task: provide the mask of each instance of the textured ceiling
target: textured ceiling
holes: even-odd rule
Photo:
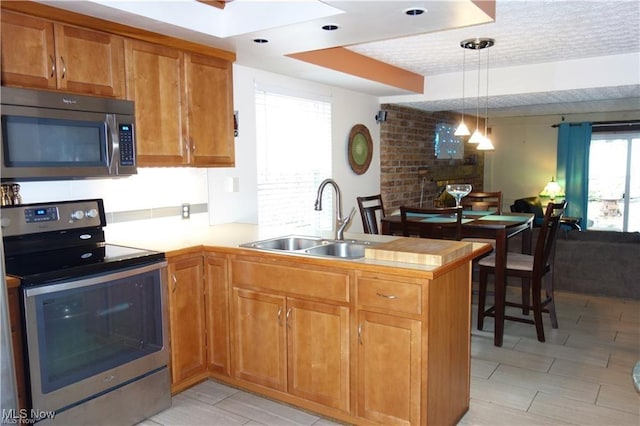
[[[496,7],[496,22],[465,28],[364,44],[349,47],[354,51],[424,75],[428,77],[460,71],[464,59],[467,70],[477,70],[478,52],[465,51],[458,45],[461,40],[478,37],[490,37],[496,39],[496,45],[488,49],[490,69],[549,63],[624,54],[636,54],[636,61],[640,63],[640,1],[528,1],[498,0]],[[528,93],[489,97],[491,115],[517,115],[579,113],[601,111],[640,109],[640,76],[636,76],[638,84]],[[394,101],[413,107],[433,111],[462,109],[462,98],[403,102],[394,97]],[[484,83],[481,83],[481,109],[484,102]],[[485,52],[481,52],[483,68],[486,60]],[[585,69],[584,74],[593,70]]]
[[[467,38],[490,37],[496,39],[496,45],[490,48],[490,65],[496,68],[612,55],[626,53],[640,52],[640,1],[593,1],[531,0],[527,1],[499,0],[496,5],[496,22],[470,27],[351,46],[352,50],[394,65],[405,68],[426,76],[458,71],[462,64],[463,49],[459,47],[459,42]],[[467,56],[467,66],[477,67],[477,56],[470,52]]]
[[[460,41],[468,38],[489,37],[496,39],[495,45],[481,54],[489,53],[490,70],[488,108],[491,116],[562,114],[602,111],[619,111],[640,110],[640,0],[496,0],[495,23],[467,24],[491,21],[467,0],[392,1],[300,0],[280,1],[258,0],[233,0],[222,10],[204,5],[194,0],[135,0],[129,1],[95,0],[76,1],[36,0],[54,6],[217,47],[235,52],[238,64],[332,85],[378,96],[381,103],[396,103],[431,111],[472,109],[479,95],[484,105],[485,82],[481,83],[482,90],[478,94],[478,53],[460,48]],[[289,53],[340,46],[381,61],[425,76],[425,93],[419,94],[285,57]],[[423,7],[428,11],[419,17],[408,17],[402,12],[409,7]],[[338,24],[339,30],[328,33],[319,29],[326,23]],[[270,39],[268,44],[256,45],[252,40],[257,37]],[[462,88],[463,55],[465,59],[465,97]]]

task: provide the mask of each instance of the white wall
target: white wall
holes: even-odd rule
[[[557,129],[550,126],[563,122],[563,116],[565,122],[637,120],[640,116],[640,110],[626,112],[578,114],[499,118],[490,118],[491,137],[496,151],[485,153],[484,189],[488,191],[503,191],[503,210],[508,209],[515,199],[538,195],[544,186],[556,173],[557,141]]]
[[[350,91],[241,66],[234,65],[234,107],[239,113],[239,135],[236,139],[236,168],[208,169],[210,224],[233,222],[257,223],[257,196],[255,116],[255,105],[254,92],[256,84],[272,87],[281,87],[292,93],[308,93],[330,97],[332,104],[332,125],[333,143],[332,148],[333,164],[333,177],[341,188],[343,199],[343,211],[346,215],[351,208],[357,206],[355,198],[359,195],[370,195],[380,192],[379,126],[375,121],[375,116],[379,108],[378,98]],[[364,175],[357,175],[350,170],[347,157],[347,144],[349,132],[355,124],[364,124],[370,131],[374,146],[374,153],[369,170]],[[362,232],[362,225],[358,213],[348,230],[354,232]],[[313,209],[314,194],[309,194],[310,198],[309,208]],[[304,151],[300,152],[300,161],[304,161]],[[332,215],[331,210],[318,213]]]

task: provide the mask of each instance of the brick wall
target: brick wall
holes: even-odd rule
[[[381,192],[387,214],[397,209],[402,205],[419,206],[422,191],[422,207],[429,207],[441,205],[441,199],[437,198],[447,183],[471,183],[475,191],[483,191],[484,157],[483,151],[477,151],[475,147],[465,144],[465,159],[447,160],[436,159],[434,142],[436,124],[444,122],[457,125],[461,115],[450,112],[427,112],[397,105],[383,104],[380,109],[387,112],[387,120],[381,123],[380,144],[381,179]],[[472,121],[475,117],[467,116],[467,123],[473,131]],[[475,164],[471,164],[468,157],[472,154],[476,156]],[[447,204],[453,200],[449,198],[443,201]]]

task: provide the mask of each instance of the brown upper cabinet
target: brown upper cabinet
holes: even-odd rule
[[[125,75],[123,38],[109,34],[53,22],[48,20],[3,10],[1,16],[2,23],[1,34],[1,78],[4,85],[57,90],[94,95],[120,98],[124,97]]]
[[[232,64],[235,57],[233,53],[155,34],[30,2],[2,2],[1,75],[3,85],[64,91],[134,100],[136,105],[137,166],[191,166],[210,167],[235,165]],[[92,28],[98,28],[107,32],[97,31]],[[42,16],[58,20],[53,21]]]
[[[232,75],[231,61],[184,51],[164,46],[133,40],[125,40],[125,51],[127,70],[127,97],[136,102],[137,146],[138,164],[142,166],[173,166],[177,165],[210,166],[214,165],[234,166]]]

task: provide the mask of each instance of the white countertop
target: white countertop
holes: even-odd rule
[[[324,231],[316,231],[312,229],[294,230],[290,228],[274,227],[262,227],[255,224],[232,223],[219,225],[209,225],[207,215],[192,215],[192,219],[184,220],[178,217],[163,218],[110,224],[104,228],[106,241],[110,243],[166,252],[202,245],[213,247],[236,247],[241,244],[264,239],[287,235],[319,236],[326,238],[334,238],[333,232]],[[399,237],[345,232],[345,238],[385,242]]]
[[[192,215],[191,219],[184,220],[179,217],[164,218],[109,224],[105,229],[105,236],[108,243],[165,252],[170,252],[198,246],[234,248],[244,243],[287,235],[297,235],[333,238],[333,233],[325,231],[319,232],[309,229],[274,228],[262,227],[255,224],[231,223],[219,225],[209,225],[207,214]],[[348,261],[375,265],[425,271],[433,271],[441,266],[433,265],[402,263],[363,258],[361,259],[351,259]],[[345,232],[345,239],[355,239],[380,242],[387,242],[404,237]],[[487,244],[474,243],[473,251],[480,249]]]

